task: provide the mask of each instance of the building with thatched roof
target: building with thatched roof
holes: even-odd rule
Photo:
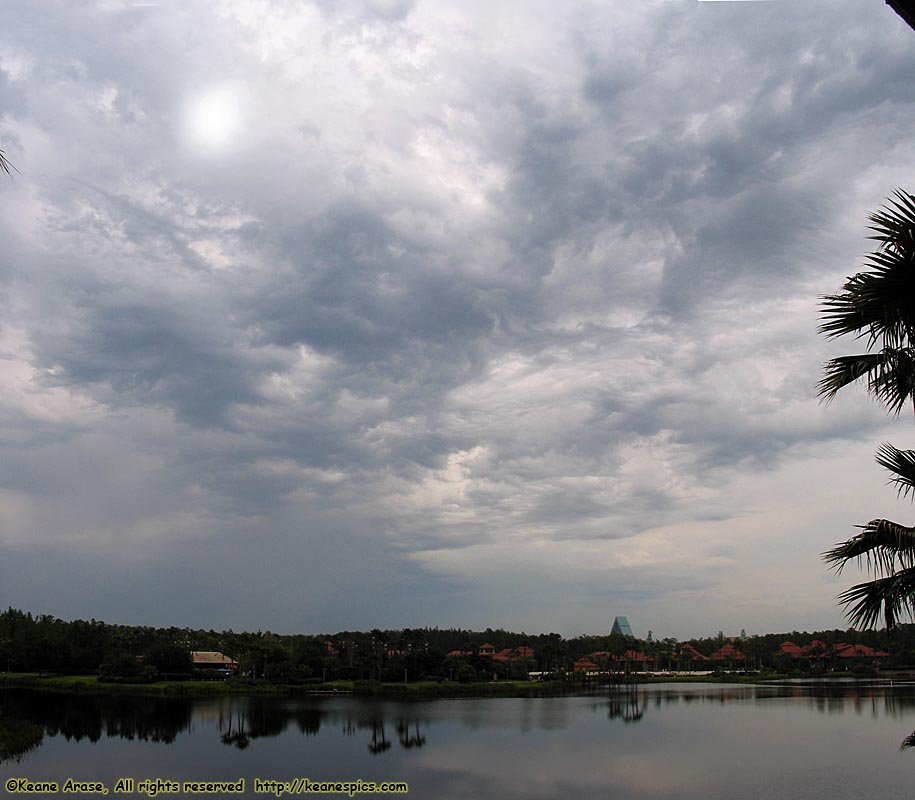
[[[197,669],[237,669],[238,662],[218,651],[192,651],[190,653],[193,666]]]

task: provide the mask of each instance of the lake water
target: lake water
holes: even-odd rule
[[[904,739],[915,731],[915,686],[910,684],[848,683],[747,686],[658,684],[591,697],[457,699],[416,702],[367,701],[350,697],[275,698],[271,697],[180,700],[67,696],[8,690],[0,693],[0,720],[26,719],[44,730],[40,745],[16,757],[7,746],[0,768],[3,786],[10,777],[62,783],[68,778],[104,782],[112,791],[118,778],[134,778],[136,791],[141,780],[206,781],[245,779],[245,797],[269,797],[255,792],[254,780],[406,781],[413,798],[500,798],[505,800],[551,798],[724,798],[746,800],[754,798],[912,798],[915,794],[915,749],[900,749]]]

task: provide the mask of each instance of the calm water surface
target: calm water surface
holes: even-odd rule
[[[900,749],[904,739],[915,731],[915,686],[908,684],[799,684],[773,686],[655,685],[594,697],[464,699],[415,702],[366,701],[353,698],[232,698],[181,700],[40,695],[22,691],[0,692],[0,720],[27,720],[43,731],[40,744],[19,755],[10,742],[0,743],[0,776],[46,780],[100,780],[112,787],[118,778],[183,780],[246,780],[246,797],[255,797],[253,778],[277,779],[407,781],[413,798],[498,798],[505,800],[548,798],[813,798],[912,798],[915,794],[915,749]]]

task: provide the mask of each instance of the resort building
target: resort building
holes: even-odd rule
[[[507,648],[493,654],[493,659],[498,661],[509,662],[521,661],[527,659],[533,659],[535,651],[531,648],[526,646],[522,646],[517,648]]]
[[[680,650],[680,657],[692,662],[706,662],[710,660],[709,657],[704,655],[697,650],[690,644],[682,644]]]
[[[191,651],[190,656],[194,669],[237,669],[238,662],[218,651]]]
[[[732,644],[729,643],[724,645],[711,655],[711,660],[726,662],[741,661],[745,660],[745,656]]]
[[[875,664],[891,655],[887,652],[876,650],[866,645],[837,643],[830,648],[826,643],[815,639],[809,644],[805,646],[800,646],[790,641],[782,642],[779,648],[780,653],[786,655],[794,661],[806,660],[812,665],[824,668],[835,668],[841,665],[843,669],[853,662],[869,662]]]
[[[491,658],[495,661],[509,663],[513,663],[529,659],[534,659],[535,655],[534,649],[528,646],[520,646],[516,648],[503,648],[497,652],[493,645],[487,643],[480,646],[476,654],[481,657]],[[446,656],[453,658],[468,658],[476,655],[471,651],[452,650]]]

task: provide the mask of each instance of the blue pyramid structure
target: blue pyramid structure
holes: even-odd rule
[[[616,616],[611,629],[611,634],[619,634],[634,637],[631,627],[626,616]]]

